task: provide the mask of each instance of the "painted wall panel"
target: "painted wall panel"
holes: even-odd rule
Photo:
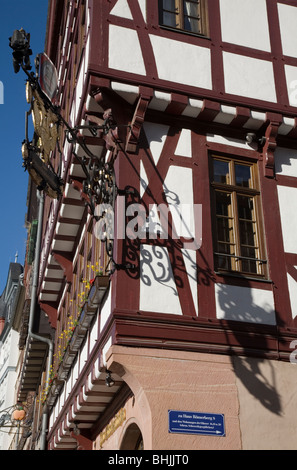
[[[282,232],[284,245],[284,251],[290,253],[297,253],[297,220],[296,216],[297,210],[297,188],[288,187],[284,186],[278,186],[278,194],[280,210],[282,228]]]
[[[297,26],[297,7],[289,5],[278,3],[278,10],[280,26],[282,43],[283,54],[289,56],[293,57],[297,57],[297,38],[296,34]]]
[[[178,293],[172,271],[171,265],[168,254],[167,248],[148,245],[142,245],[140,251],[140,310],[172,314],[182,314]]]
[[[221,23],[222,33],[222,41],[269,52],[271,51],[268,23],[266,4],[266,0],[249,0],[248,2],[245,0],[220,0]]]
[[[159,78],[165,80],[186,85],[208,89],[212,89],[211,62],[210,50],[206,48],[154,35],[150,35],[151,42],[153,47]]]
[[[297,149],[291,149],[287,148],[277,147],[274,154],[275,158],[275,172],[282,175],[294,177],[297,177]]]
[[[109,67],[114,69],[137,74],[144,75],[146,74],[142,53],[137,33],[135,30],[114,25],[110,25],[109,32]]]
[[[228,93],[254,99],[272,102],[276,102],[276,97],[274,77],[273,66],[271,62],[263,60],[232,53],[223,52],[224,71],[225,79],[225,91]]]
[[[273,294],[272,291],[224,284],[216,284],[215,287],[216,307],[217,311],[217,318],[222,319],[264,324],[275,324],[275,315]]]

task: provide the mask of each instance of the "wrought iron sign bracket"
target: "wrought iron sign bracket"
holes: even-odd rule
[[[118,264],[114,262],[114,266],[115,270],[130,270],[134,268],[136,266],[130,263],[122,264]]]
[[[120,140],[118,134],[118,128],[113,118],[111,108],[105,111],[102,119],[94,115],[88,115],[89,124],[71,127],[63,117],[55,101],[58,87],[57,73],[54,65],[46,55],[42,54],[35,59],[36,72],[31,72],[30,57],[32,53],[30,46],[30,35],[22,30],[15,30],[10,40],[10,46],[13,50],[13,62],[15,74],[22,68],[27,77],[26,91],[27,101],[30,105],[30,110],[26,115],[26,137],[23,143],[23,151],[24,167],[29,173],[39,189],[47,193],[50,197],[59,198],[63,192],[64,181],[60,178],[61,164],[57,174],[52,166],[51,159],[52,154],[57,147],[61,155],[59,147],[59,127],[64,125],[66,138],[69,143],[79,145],[85,156],[81,158],[76,152],[73,144],[72,154],[84,172],[85,178],[81,181],[74,181],[74,186],[81,192],[92,215],[96,221],[100,220],[96,210],[97,206],[101,204],[107,204],[114,208],[116,198],[118,194],[130,194],[134,192],[129,189],[125,190],[119,190],[116,185],[114,170],[113,166],[116,150],[120,148]],[[107,150],[112,150],[110,159],[107,163],[104,158],[95,156],[86,145],[84,138],[79,132],[88,130],[92,137],[102,137],[105,141]],[[145,112],[147,105],[147,100],[142,100],[138,107],[138,111],[131,126],[123,126],[130,128],[130,138],[132,139],[135,129],[141,128],[141,118],[137,115]],[[113,242],[108,236],[105,242],[107,253],[115,269],[133,269],[133,264],[117,264],[113,258]],[[51,69],[54,85],[47,88],[44,83],[41,71],[44,64]],[[31,112],[35,131],[33,141],[29,143],[28,132],[28,116]]]

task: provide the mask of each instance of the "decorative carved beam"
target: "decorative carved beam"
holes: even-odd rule
[[[262,153],[263,157],[264,175],[269,178],[274,178],[275,174],[275,167],[274,152],[277,146],[276,138],[277,140],[278,131],[281,121],[281,116],[276,114],[272,114],[267,116],[269,120],[269,123],[266,129],[264,140],[264,144]]]
[[[89,438],[84,436],[83,433],[84,430],[80,430],[79,434],[78,434],[73,431],[70,432],[71,437],[77,441],[77,450],[81,450],[85,451],[88,450],[92,450],[93,446],[92,442]]]
[[[52,302],[39,302],[40,307],[47,315],[50,323],[52,327],[56,329],[57,325],[57,304]]]
[[[138,100],[132,121],[130,127],[130,131],[128,135],[126,146],[126,151],[132,153],[136,152],[139,141],[140,134],[143,124],[148,106],[151,99],[151,95],[145,94],[147,95],[141,94]]]
[[[90,204],[90,199],[86,193],[84,191],[83,183],[73,178],[72,177],[71,184],[72,182],[72,187],[80,193],[80,197],[88,204]]]
[[[71,254],[67,255],[66,253],[62,252],[53,251],[53,255],[56,261],[62,267],[67,282],[72,282],[73,272],[73,267],[72,258]]]

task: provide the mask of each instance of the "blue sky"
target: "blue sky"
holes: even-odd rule
[[[21,146],[25,136],[25,112],[29,109],[25,97],[25,88],[26,76],[22,70],[16,75],[13,69],[12,60],[12,50],[9,46],[9,38],[15,29],[24,28],[31,36],[31,47],[33,54],[30,59],[34,67],[34,59],[37,54],[44,51],[44,46],[48,4],[48,0],[16,0],[11,1],[0,0],[1,11],[0,22],[0,80],[3,85],[4,95],[4,102],[0,104],[0,153],[1,175],[0,203],[1,215],[0,248],[0,296],[6,285],[9,263],[14,262],[16,252],[18,252],[18,262],[24,263],[27,233],[25,227],[25,222],[28,175],[22,166]]]

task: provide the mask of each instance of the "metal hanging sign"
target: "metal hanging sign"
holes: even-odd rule
[[[43,92],[54,105],[55,100],[57,93],[58,81],[58,77],[56,68],[53,63],[45,53],[39,55],[39,75],[38,79],[40,87]]]

